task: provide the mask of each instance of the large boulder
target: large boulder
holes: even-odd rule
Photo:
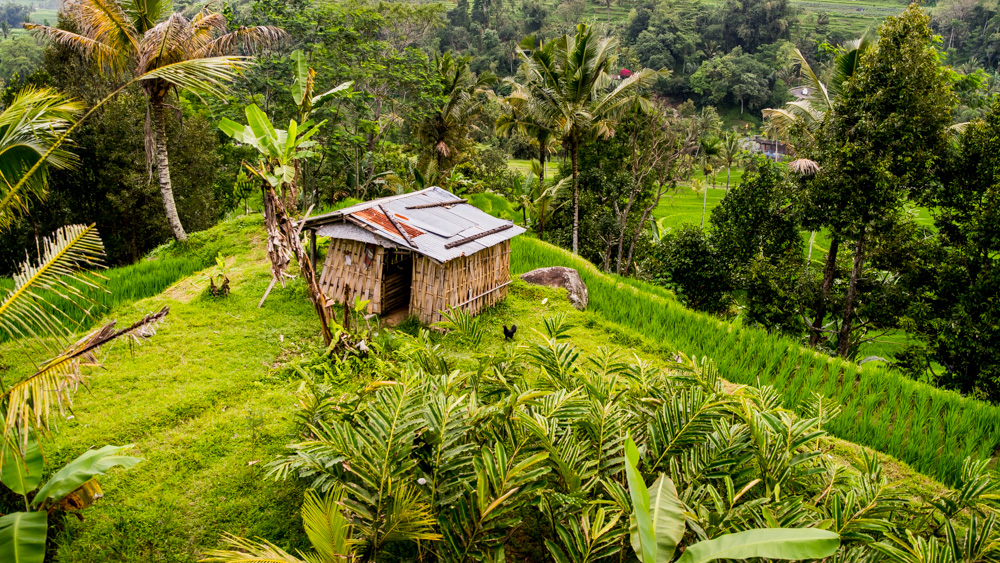
[[[566,289],[568,293],[568,299],[578,310],[584,310],[587,306],[589,301],[587,288],[577,270],[566,267],[546,267],[533,270],[520,276],[523,281],[532,284]]]

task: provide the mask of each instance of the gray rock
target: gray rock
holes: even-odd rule
[[[589,301],[587,288],[577,270],[566,267],[547,267],[533,270],[520,276],[523,281],[532,284],[567,289],[569,300],[573,306],[580,310],[584,310],[587,306]]]

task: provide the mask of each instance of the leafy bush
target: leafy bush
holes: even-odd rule
[[[824,456],[823,426],[840,411],[815,394],[800,406],[809,418],[801,418],[781,406],[781,396],[772,388],[739,387],[728,393],[713,364],[682,357],[667,370],[604,349],[587,358],[572,342],[572,327],[556,317],[528,345],[505,347],[471,365],[458,366],[437,347],[425,330],[418,338],[400,336],[404,343],[376,373],[363,368],[354,374],[360,384],[357,390],[316,398],[308,381],[304,388],[298,441],[290,446],[292,453],[270,464],[269,474],[278,479],[295,479],[329,499],[322,522],[337,522],[336,533],[320,540],[310,533],[315,549],[345,559],[380,560],[393,553],[428,561],[516,561],[547,552],[557,561],[640,560],[667,563],[675,546],[690,551],[682,560],[711,561],[708,555],[743,537],[726,535],[754,531],[748,537],[806,542],[798,557],[830,549],[830,539],[841,538],[836,560],[864,561],[917,541],[945,548],[942,536],[960,511],[989,512],[1000,485],[983,464],[966,463],[964,493],[950,493],[923,505],[901,498],[875,458],[865,457],[851,470]],[[650,518],[650,504],[661,505],[666,493],[680,517],[671,524],[671,545],[653,559],[641,555],[652,538],[663,547],[669,538],[656,535],[666,512]],[[233,550],[213,552],[214,561],[244,561],[273,547],[230,536],[224,540]],[[788,558],[784,543],[773,551],[729,551],[729,558],[761,556]],[[767,528],[814,528],[815,534],[764,533]],[[992,533],[992,518],[987,525],[974,524],[979,532]],[[645,517],[644,532],[629,524]],[[307,504],[322,504],[315,495]],[[958,540],[949,549],[963,549]]]
[[[821,354],[800,344],[797,340],[773,334],[756,327],[731,324],[679,305],[665,289],[635,280],[605,274],[586,261],[552,245],[522,236],[512,240],[511,271],[516,274],[547,266],[565,266],[577,269],[588,287],[590,311],[609,321],[637,331],[669,352],[679,351],[712,357],[730,382],[752,385],[770,384],[780,391],[784,405],[790,409],[801,403],[813,390],[844,404],[845,412],[828,423],[827,430],[839,437],[884,452],[947,484],[955,485],[965,458],[991,459],[1000,443],[1000,408],[919,382],[875,364],[861,365]]]
[[[730,282],[728,270],[708,235],[699,227],[689,224],[684,224],[664,236],[654,250],[654,258],[657,263],[652,272],[655,281],[675,291],[682,302],[696,309],[708,312],[722,312],[728,308]]]

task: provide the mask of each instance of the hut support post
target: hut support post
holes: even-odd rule
[[[310,258],[315,271],[317,260],[317,237],[316,230],[312,229],[310,232]]]

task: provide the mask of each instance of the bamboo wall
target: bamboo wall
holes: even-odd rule
[[[366,243],[343,239],[331,239],[320,281],[320,288],[329,300],[342,303],[344,299],[344,284],[349,285],[351,290],[349,299],[353,303],[355,296],[370,300],[367,310],[371,313],[381,313],[382,277],[385,248],[371,244],[373,256],[369,265],[365,266]]]
[[[490,292],[510,280],[509,268],[510,244],[509,240],[469,256],[460,257],[441,265],[420,254],[414,254],[412,289],[410,305],[410,311],[426,324],[437,322],[442,319],[440,311],[466,303],[461,307],[473,315],[507,297],[507,286]]]

